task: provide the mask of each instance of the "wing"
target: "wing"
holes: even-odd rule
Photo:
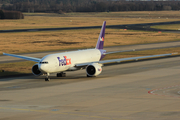
[[[135,51],[135,49],[131,49],[133,50],[127,50],[119,51],[115,51],[104,53],[105,55],[108,54],[118,53],[123,52],[128,52]]]
[[[106,64],[109,63],[119,63],[125,61],[129,61],[136,60],[134,61],[145,59],[154,58],[165,57],[170,56],[174,54],[178,54],[176,53],[168,53],[170,54],[165,54],[153,55],[147,56],[133,57],[127,58],[113,59],[108,60],[98,61],[86,63],[77,64],[74,66],[79,67],[86,66],[92,63]]]
[[[119,63],[125,61],[130,61],[135,60],[135,61],[143,59],[156,58],[161,57],[165,57],[173,55],[175,53],[171,53],[169,54],[165,54],[155,55],[145,56],[135,57],[125,58],[115,59],[107,60],[99,61],[98,63],[104,64],[108,63],[112,63],[116,62]]]
[[[19,58],[31,61],[38,62],[42,59],[38,58],[36,58],[24,56],[12,54],[3,53],[3,55],[5,55]]]

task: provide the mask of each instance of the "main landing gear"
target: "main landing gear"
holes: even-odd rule
[[[66,77],[66,73],[60,72],[62,73],[57,73],[57,77]]]
[[[60,72],[62,73],[57,73],[57,77],[66,77],[66,73]],[[45,81],[50,81],[49,75],[51,74],[47,73],[46,76]]]

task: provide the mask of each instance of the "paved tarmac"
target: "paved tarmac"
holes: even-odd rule
[[[106,52],[117,51],[130,50],[135,49],[137,51],[145,50],[158,49],[167,48],[180,47],[180,41],[176,41],[172,42],[168,42],[160,43],[144,44],[134,45],[116,46],[111,47],[107,47],[103,48],[108,51]],[[41,52],[34,53],[18,54],[20,55],[32,57],[41,58],[45,56],[46,55],[56,53],[68,51],[69,50],[59,50],[61,51],[57,51]],[[0,55],[0,64],[4,63],[17,62],[21,61],[25,61],[25,60],[13,57],[2,55]]]
[[[21,119],[32,120],[47,120],[51,119],[56,120],[114,120],[170,120],[179,120],[180,116],[180,106],[179,102],[180,98],[180,57],[174,57],[172,58],[168,58],[145,61],[120,64],[109,66],[104,66],[102,74],[96,77],[91,78],[87,78],[85,74],[85,70],[82,70],[74,72],[67,72],[67,77],[63,78],[57,78],[52,75],[50,82],[45,82],[43,77],[39,77],[29,76],[13,78],[0,79],[0,120],[17,120]]]

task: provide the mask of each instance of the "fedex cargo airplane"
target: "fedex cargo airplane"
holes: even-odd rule
[[[11,54],[3,53],[5,55],[20,58],[31,61],[37,62],[32,68],[32,73],[37,76],[44,74],[46,75],[45,81],[49,81],[50,79],[49,77],[50,73],[57,73],[57,77],[64,77],[65,75],[64,71],[73,71],[82,69],[86,69],[87,77],[91,77],[99,75],[102,71],[102,68],[103,64],[112,63],[116,62],[119,63],[123,61],[134,60],[150,58],[159,57],[163,57],[173,55],[171,54],[164,54],[147,56],[135,57],[125,58],[115,59],[105,60],[101,60],[106,56],[104,55],[113,53],[122,52],[128,52],[126,51],[122,51],[106,52],[103,48],[105,37],[105,33],[106,21],[104,21],[102,26],[100,34],[95,48],[93,49],[80,50],[76,51],[67,52],[52,54],[50,54],[42,58],[43,59],[37,58],[29,57]],[[128,50],[131,51],[135,51],[133,50]]]

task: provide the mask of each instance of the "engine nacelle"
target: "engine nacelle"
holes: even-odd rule
[[[39,64],[35,64],[32,68],[32,73],[37,76],[43,75],[41,74],[43,73],[39,70],[38,65]]]
[[[93,64],[88,65],[86,69],[86,72],[88,76],[95,76],[99,75],[102,71],[102,68],[100,64],[96,63],[91,63]]]

